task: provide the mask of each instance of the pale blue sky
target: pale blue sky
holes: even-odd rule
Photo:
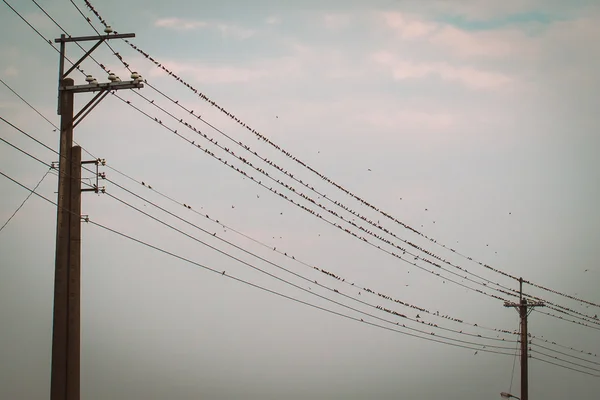
[[[102,1],[93,3],[118,32],[136,32],[134,43],[221,105],[298,158],[386,212],[468,256],[506,272],[599,304],[600,171],[599,147],[600,8],[597,1],[267,1]],[[494,399],[510,388],[513,357],[450,347],[345,320],[272,295],[152,251],[86,223],[82,227],[82,399]],[[480,326],[476,328],[420,313],[427,323],[489,336],[482,327],[517,329],[517,314],[497,301],[441,280],[331,227],[214,160],[110,95],[76,128],[75,137],[83,147],[115,167],[204,214],[269,246],[265,248],[106,169],[107,177],[197,225],[282,266],[350,296],[415,317],[417,312],[357,289],[358,285]],[[49,392],[54,253],[55,209],[33,196],[0,235],[0,360],[0,399],[46,399]],[[406,239],[488,279],[516,289],[518,285],[401,228],[331,186],[263,142],[155,67],[123,42],[113,42],[114,48],[151,83],[231,136],[322,192]],[[297,298],[368,320],[372,319],[278,282],[155,223],[108,197],[84,193],[82,211],[91,219],[206,265]],[[56,124],[57,55],[4,4],[0,4],[0,77]],[[600,382],[597,378],[530,360],[530,398],[596,400]],[[393,317],[304,282],[196,230],[106,182],[107,191],[217,247],[308,289],[383,318]],[[598,331],[535,313],[530,318],[530,332],[561,344],[600,354]],[[56,149],[59,135],[0,84],[0,115]],[[45,168],[0,142],[0,170],[32,188]],[[68,0],[38,1],[72,35],[89,35],[93,32]],[[224,153],[129,92],[121,96],[221,157]],[[28,0],[8,1],[49,39],[62,33]],[[0,225],[12,214],[28,192],[0,177]],[[57,157],[3,123],[0,136],[44,160],[55,161]],[[588,315],[598,314],[597,309],[528,286],[527,291]],[[272,251],[272,247],[358,284],[350,287]],[[126,80],[128,74],[106,47],[100,47],[94,56]],[[190,117],[147,86],[141,92],[182,119]],[[246,153],[252,163],[300,190],[298,184]],[[55,199],[56,177],[50,174],[38,189],[41,194]],[[491,345],[499,343],[437,330],[434,334]],[[89,60],[82,67],[103,82],[106,74]],[[194,125],[223,144],[227,139],[200,122]],[[80,0],[74,0],[97,26],[101,26]],[[405,325],[428,331],[432,328],[408,321]],[[69,45],[68,54],[77,58],[82,51]],[[511,392],[518,395],[518,366]],[[78,105],[85,104],[85,95],[76,96]],[[565,358],[598,369],[598,365]]]

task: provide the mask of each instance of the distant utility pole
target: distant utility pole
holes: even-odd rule
[[[528,303],[526,299],[523,298],[523,279],[519,278],[520,287],[519,294],[519,303],[509,302],[505,302],[504,307],[514,307],[519,313],[520,318],[521,334],[521,395],[520,400],[528,400],[528,315],[534,307],[540,307],[544,306],[544,303],[538,302],[532,302]]]
[[[58,113],[61,117],[57,222],[52,349],[51,382],[51,400],[79,400],[80,396],[80,287],[81,201],[81,150],[79,146],[73,147],[73,130],[112,90],[143,88],[141,75],[132,73],[132,81],[123,82],[111,72],[108,78],[110,82],[100,83],[90,75],[86,76],[87,85],[75,85],[73,79],[66,77],[74,70],[105,40],[135,37],[135,34],[111,34],[112,30],[109,26],[105,30],[106,35],[79,37],[66,37],[64,34],[54,42],[60,43]],[[66,56],[66,42],[98,41],[90,49],[65,72],[64,67]],[[74,116],[74,93],[97,92],[95,96]],[[82,190],[99,192],[98,179],[92,188]],[[99,164],[102,160],[82,162]]]

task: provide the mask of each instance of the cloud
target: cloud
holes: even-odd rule
[[[344,14],[338,13],[340,14],[327,14],[323,16],[323,22],[325,27],[330,30],[338,30],[343,29],[349,26],[352,20],[352,16],[348,14]]]
[[[19,75],[19,71],[16,67],[12,66],[8,66],[3,70],[3,74],[6,76],[10,76],[12,77],[17,76]]]
[[[230,37],[242,40],[247,39],[254,35],[256,31],[237,26],[236,25],[226,24],[219,23],[214,26],[226,37]]]
[[[532,49],[524,45],[526,37],[524,32],[513,29],[506,29],[490,31],[467,31],[448,24],[431,21],[416,16],[398,12],[382,12],[378,20],[383,22],[385,26],[397,34],[400,39],[406,41],[420,40],[435,46],[444,53],[453,53],[460,56],[469,57],[473,56],[494,57],[504,57],[518,52],[524,54]]]
[[[461,83],[466,86],[475,89],[494,89],[504,87],[514,80],[508,76],[500,73],[487,71],[470,66],[458,66],[452,65],[446,62],[416,62],[401,60],[396,57],[392,52],[382,51],[372,55],[371,58],[375,63],[389,70],[394,80],[420,79],[432,76],[436,76],[446,81]]]
[[[232,24],[195,20],[190,20],[179,18],[163,18],[155,21],[154,25],[157,27],[183,31],[188,31],[202,29],[213,29],[218,31],[225,37],[229,37],[242,40],[250,37],[254,35],[256,31]]]
[[[282,21],[280,17],[275,16],[271,16],[267,18],[265,22],[269,25],[278,25],[282,23]]]
[[[187,20],[179,18],[163,18],[155,21],[154,26],[164,28],[169,28],[177,30],[194,30],[206,27],[208,26],[208,23],[204,21]]]
[[[413,16],[398,12],[385,12],[381,14],[384,22],[387,26],[393,30],[402,38],[414,39],[425,36],[437,29],[436,24],[425,21]]]

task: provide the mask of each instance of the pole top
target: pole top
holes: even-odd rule
[[[63,33],[60,38],[54,39],[55,43],[68,42],[92,41],[97,40],[103,40],[118,39],[131,38],[135,37],[135,33],[126,33],[124,34],[111,34],[92,36],[68,37],[66,37]]]

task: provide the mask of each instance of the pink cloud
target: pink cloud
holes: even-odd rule
[[[428,43],[436,50],[444,54],[452,53],[462,57],[472,57],[476,56],[487,57],[503,57],[517,53],[523,55],[530,54],[532,50],[528,38],[525,33],[514,29],[508,29],[480,32],[466,31],[448,24],[430,21],[418,16],[397,12],[384,12],[379,15],[380,19],[387,28],[395,33],[403,41],[409,41],[419,40]]]
[[[323,18],[324,24],[327,29],[333,30],[337,30],[342,29],[349,26],[352,20],[351,16],[348,14],[326,14]]]
[[[386,25],[397,33],[401,38],[408,39],[413,39],[423,37],[428,35],[437,29],[437,25],[407,14],[398,12],[384,12],[382,17]]]
[[[419,79],[431,76],[436,76],[444,80],[449,81],[457,82],[474,89],[487,89],[500,88],[505,86],[512,82],[512,79],[506,75],[500,73],[488,71],[469,66],[457,66],[444,62],[416,62],[401,60],[396,57],[393,53],[383,51],[373,54],[371,58],[377,64],[387,69],[395,80]]]
[[[163,18],[155,21],[154,25],[158,27],[165,28],[169,28],[177,30],[193,30],[206,27],[208,24],[207,22],[203,21],[188,20],[179,18]]]

